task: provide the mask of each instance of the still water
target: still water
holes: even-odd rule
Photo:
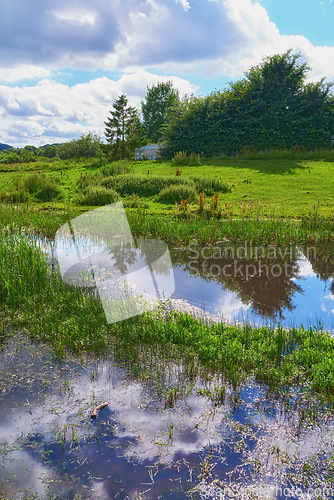
[[[175,283],[176,287],[174,298],[181,299],[225,321],[241,323],[247,322],[253,325],[274,325],[278,323],[286,327],[313,326],[334,331],[334,248],[271,248],[261,249],[248,247],[242,252],[243,247],[230,247],[218,246],[204,249],[190,246],[186,249],[175,251],[173,255]]]
[[[155,276],[169,296],[174,307],[205,314],[215,320],[240,323],[246,322],[256,326],[263,325],[275,326],[279,323],[288,328],[300,326],[322,328],[330,331],[334,331],[334,248],[330,246],[324,247],[255,247],[250,243],[234,246],[224,243],[208,247],[201,247],[191,244],[184,248],[170,248],[170,257],[165,253],[163,258],[157,259],[154,263]],[[78,254],[85,256],[83,262],[87,261],[87,255],[94,252],[98,255],[113,255],[112,272],[134,277],[136,269],[138,286],[150,296],[155,295],[155,288],[148,285],[149,281],[143,270],[148,263],[151,270],[152,254],[162,253],[155,239],[149,247],[144,243],[148,240],[139,240],[130,248],[113,248],[107,252],[103,241],[94,241],[86,238],[77,238],[75,246],[69,244],[69,239],[63,238],[57,242],[64,260],[68,261],[69,273],[77,267],[73,264],[78,258]],[[163,297],[165,293],[157,291],[157,297]],[[175,292],[170,284],[174,277]],[[110,275],[110,265],[106,273]]]

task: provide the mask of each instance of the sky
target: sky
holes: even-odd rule
[[[77,0],[0,0],[0,142],[17,147],[65,142],[92,131],[104,137],[105,121],[115,99],[122,93],[128,96],[129,104],[139,107],[147,92],[147,88],[160,82],[171,81],[182,95],[204,95],[226,87],[229,82],[240,79],[251,66],[261,63],[264,57],[292,49],[294,53],[301,53],[300,62],[307,61],[312,69],[307,79],[317,81],[323,77],[330,81],[334,80],[334,0]]]

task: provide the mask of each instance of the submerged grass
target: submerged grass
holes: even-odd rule
[[[270,387],[298,385],[332,398],[334,393],[334,337],[328,333],[313,329],[295,328],[288,330],[282,328],[272,329],[266,327],[254,328],[247,325],[241,326],[209,323],[186,314],[162,309],[117,323],[107,324],[101,303],[90,292],[65,284],[56,272],[50,273],[48,264],[39,248],[24,237],[10,236],[1,240],[0,247],[1,264],[0,271],[0,295],[3,324],[24,329],[32,339],[50,343],[58,356],[63,356],[68,350],[76,355],[86,351],[101,355],[110,350],[115,342],[127,345],[128,355],[135,360],[138,346],[144,345],[167,351],[177,359],[182,359],[193,366],[195,370],[221,373],[227,381],[237,385],[251,378],[267,383]]]

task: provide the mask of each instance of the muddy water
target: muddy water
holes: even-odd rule
[[[37,494],[39,498],[58,498],[121,499],[252,498],[266,494],[268,498],[286,498],[285,488],[300,487],[304,497],[290,494],[289,498],[316,498],[308,495],[312,488],[333,487],[331,452],[333,448],[334,433],[332,413],[310,397],[292,392],[284,395],[268,393],[264,387],[252,384],[235,389],[210,376],[203,379],[186,377],[184,367],[156,359],[150,368],[143,363],[137,373],[124,361],[110,357],[97,361],[90,358],[55,361],[47,347],[31,345],[22,335],[17,334],[7,341],[3,341],[0,357],[0,406],[1,416],[0,439],[0,472],[2,492],[6,498],[24,498],[24,494]],[[94,405],[108,400],[109,406],[101,411],[96,421],[89,418]]]

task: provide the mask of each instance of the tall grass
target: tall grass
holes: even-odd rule
[[[64,283],[57,273],[50,273],[44,257],[39,249],[25,237],[10,236],[0,242],[0,304],[5,322],[9,325],[23,328],[34,339],[52,344],[57,354],[61,357],[68,349],[74,353],[93,352],[100,355],[110,349],[114,341],[126,344],[131,357],[142,345],[151,346],[155,349],[167,352],[193,366],[222,374],[226,380],[234,384],[242,383],[252,377],[274,388],[295,385],[303,386],[333,398],[334,384],[334,338],[331,334],[313,329],[270,329],[266,327],[256,328],[218,323],[212,324],[186,314],[162,309],[113,324],[107,325],[100,301],[91,294]]]
[[[107,189],[106,187],[100,186],[96,186],[90,188],[86,193],[78,196],[77,198],[77,202],[79,205],[96,206],[101,206],[114,203],[120,200],[120,196],[115,190],[111,188]]]
[[[215,218],[207,219],[195,214],[184,219],[181,214],[158,216],[154,214],[149,214],[144,211],[140,212],[129,211],[128,218],[133,233],[136,237],[153,238],[158,238],[175,245],[186,244],[194,240],[201,244],[215,243],[224,239],[232,241],[250,241],[257,243],[270,245],[311,244],[333,241],[334,222],[320,219],[304,218],[298,221],[293,221],[282,218],[259,219],[255,218],[246,218],[234,219],[230,218],[219,220]]]
[[[167,187],[161,190],[157,198],[159,202],[170,204],[174,204],[175,202],[179,203],[183,200],[190,202],[194,201],[197,197],[197,195],[195,187],[189,184],[178,184],[180,185],[175,185]]]
[[[187,153],[183,151],[178,151],[180,152],[176,152],[172,160],[172,163],[177,166],[199,166],[201,163],[201,159],[200,155],[193,153],[187,154]]]
[[[221,179],[217,178],[212,178],[194,177],[193,179],[196,189],[198,193],[204,193],[209,196],[213,195],[219,192],[223,193],[227,192],[231,192],[231,187]]]
[[[26,177],[22,182],[23,189],[25,190],[35,197],[38,201],[51,201],[59,197],[61,191],[55,179],[50,178],[38,173],[33,173]]]
[[[14,235],[10,235],[0,240],[0,302],[5,302],[10,306],[15,306],[24,302],[28,297],[31,298],[38,294],[46,287],[47,283],[48,266],[45,257],[37,246],[25,237]]]
[[[123,175],[119,176],[112,176],[102,180],[101,185],[105,187],[114,189],[123,196],[130,195],[137,195],[141,197],[149,197],[157,195],[164,189],[174,185],[187,184],[191,185],[194,183],[187,179],[182,179],[178,177],[155,176],[151,175]]]
[[[54,236],[59,227],[81,213],[79,209],[65,204],[58,208],[45,207],[43,208],[35,207],[27,203],[23,204],[11,204],[0,204],[0,230],[7,232],[25,232],[43,234],[50,237]]]

